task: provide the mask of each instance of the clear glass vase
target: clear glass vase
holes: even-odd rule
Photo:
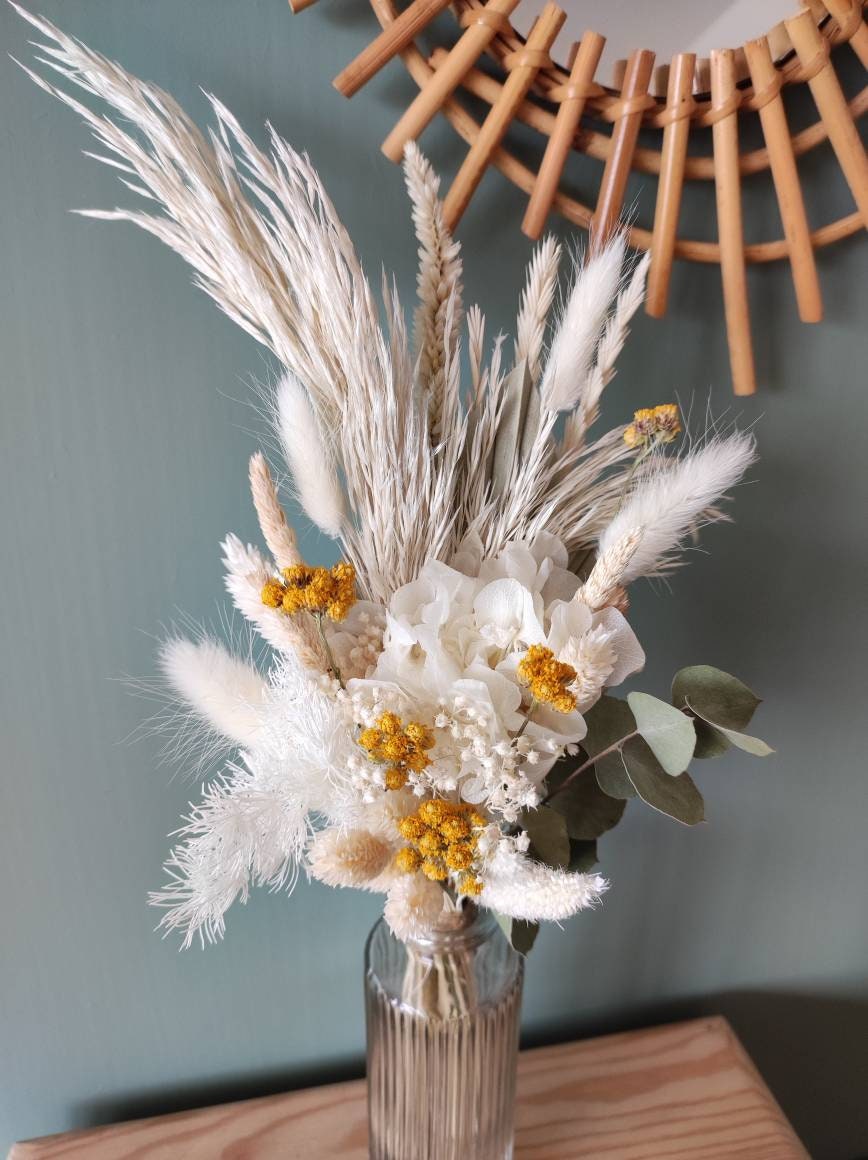
[[[370,1160],[509,1160],[513,1155],[513,1114],[524,959],[508,943],[492,914],[465,903],[464,910],[445,911],[442,920],[423,937],[405,943],[394,936],[382,918],[373,928],[366,947],[365,979]]]

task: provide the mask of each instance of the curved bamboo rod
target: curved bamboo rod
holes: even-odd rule
[[[557,115],[537,103],[526,100],[516,109],[516,118],[549,138],[554,129]],[[501,82],[477,69],[470,69],[463,78],[462,85],[469,93],[490,103],[496,98]],[[822,119],[791,137],[794,156],[799,157],[828,140],[828,131]],[[582,127],[581,132],[581,151],[594,159],[606,161],[611,147],[611,136]],[[770,159],[766,147],[740,154],[739,166],[742,176],[759,173],[770,169]],[[685,165],[685,180],[714,180],[714,164],[712,156],[688,156]],[[633,154],[633,168],[636,172],[655,175],[661,171],[661,151],[638,147]],[[856,119],[868,111],[868,84],[847,103],[851,118]],[[429,58],[432,68],[439,68],[446,54],[446,49],[436,49]]]
[[[860,13],[868,0],[834,0],[841,16],[837,16],[830,5],[823,5],[832,16],[819,31],[831,48],[850,40],[859,55],[865,50],[865,35],[861,30],[864,26]],[[787,33],[778,37],[780,62],[776,66],[784,84],[800,83],[806,79],[804,65],[793,53]],[[589,100],[589,111],[602,120],[612,121],[621,95],[610,89]],[[501,64],[508,54],[515,51],[523,42],[522,37],[512,28],[509,33],[502,33],[493,40],[489,48],[490,55]],[[554,62],[539,78],[541,91],[564,84],[567,79],[567,72]],[[710,124],[710,95],[707,90],[695,94],[698,103],[693,117],[699,123]],[[644,126],[662,128],[658,121],[663,109],[650,106],[643,117]],[[456,11],[460,13],[477,8],[483,0],[455,0]],[[750,110],[753,94],[748,86],[744,91],[744,107]],[[781,33],[784,26],[778,25],[774,31]]]

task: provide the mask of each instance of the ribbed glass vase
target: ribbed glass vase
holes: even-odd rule
[[[513,950],[491,914],[466,904],[464,910],[445,912],[441,921],[423,937],[405,943],[394,936],[382,918],[374,927],[367,943],[365,977],[370,1160],[509,1160],[513,1155],[513,1113],[524,958]]]

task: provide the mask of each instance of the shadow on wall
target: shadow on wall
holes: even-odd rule
[[[868,996],[823,995],[794,991],[753,990],[718,993],[659,1005],[636,1006],[617,1019],[583,1026],[582,1035],[606,1034],[718,1014],[727,1018],[814,1160],[868,1160]],[[558,1036],[542,1034],[528,1037],[526,1047],[575,1038],[575,1028]]]
[[[603,1034],[720,1013],[728,1019],[815,1160],[868,1160],[868,998],[826,996],[797,992],[745,991],[727,992],[658,1006],[637,1008],[622,1019],[584,1027],[583,1034]],[[77,1127],[88,1127],[180,1111],[359,1077],[363,1070],[361,1061],[304,1071],[290,1070],[126,1095],[105,1100],[83,1101],[73,1111]],[[525,1046],[539,1046],[558,1041],[551,1033],[531,1036]],[[573,1038],[576,1031],[559,1036],[561,1040]]]
[[[364,1075],[364,1062],[359,1059],[307,1069],[289,1069],[249,1074],[242,1077],[208,1081],[203,1083],[174,1084],[166,1088],[157,1088],[99,1099],[80,1101],[71,1110],[71,1123],[77,1129],[91,1128],[114,1123],[182,1112],[224,1103],[270,1096],[310,1087],[360,1078]]]

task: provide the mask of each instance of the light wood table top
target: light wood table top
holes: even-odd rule
[[[810,1158],[727,1022],[716,1017],[522,1052],[520,1057],[517,1108],[516,1160],[806,1160]],[[44,1160],[61,1157],[71,1160],[177,1160],[367,1160],[365,1082],[355,1081],[17,1143],[8,1160]]]

